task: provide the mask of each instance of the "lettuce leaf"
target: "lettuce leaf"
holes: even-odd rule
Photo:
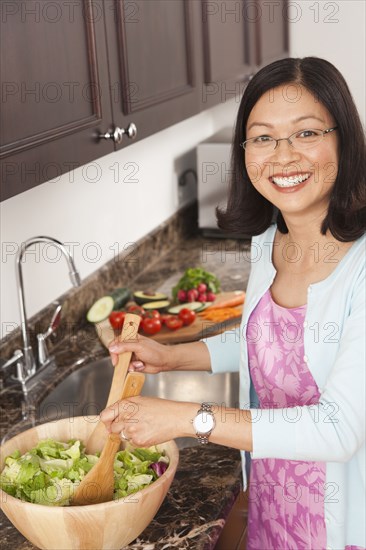
[[[85,448],[80,440],[71,440],[66,443],[49,439],[41,441],[33,448],[22,455],[18,450],[5,458],[5,466],[0,475],[0,486],[7,494],[28,502],[51,506],[64,506],[70,504],[70,500],[77,486],[99,459],[99,455],[85,454]],[[165,470],[169,459],[154,446],[150,447],[135,449],[131,447],[117,453],[114,464],[115,484],[114,499],[123,498],[140,490],[147,486],[160,476]],[[164,463],[165,469],[156,466]]]

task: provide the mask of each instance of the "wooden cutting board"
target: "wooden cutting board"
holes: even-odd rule
[[[222,322],[216,323],[202,319],[197,315],[196,320],[189,326],[173,331],[163,326],[160,332],[149,337],[161,343],[172,344],[195,341],[219,334],[231,327],[237,326],[240,322],[241,318],[242,306],[235,306],[241,312],[237,317],[231,318]],[[112,327],[107,318],[105,320],[95,325],[97,333],[102,343],[107,347],[116,336]],[[235,292],[223,292],[217,296],[215,303],[225,300],[235,296]]]

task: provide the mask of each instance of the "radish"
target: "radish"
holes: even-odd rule
[[[198,290],[194,288],[193,288],[187,291],[187,300],[188,302],[192,302],[197,301],[199,294]]]
[[[179,290],[177,294],[178,301],[181,302],[186,302],[187,300],[187,292],[184,290]]]

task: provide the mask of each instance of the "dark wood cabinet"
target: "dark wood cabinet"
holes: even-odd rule
[[[115,125],[126,127],[132,122],[137,128],[137,139],[142,139],[152,134],[199,112],[199,104],[197,84],[197,61],[195,57],[197,37],[194,32],[194,5],[198,0],[139,0],[127,1],[105,0],[105,16],[110,69],[110,88]],[[128,138],[116,146],[125,147]]]
[[[275,60],[288,56],[288,23],[287,0],[279,2],[273,2],[265,0],[224,0],[218,1],[202,0],[199,19],[201,28],[199,33],[202,37],[203,65],[203,73],[200,79],[201,87],[201,108],[206,108],[226,101],[235,97],[238,102],[249,79],[257,69]]]
[[[134,140],[140,140],[212,106],[238,96],[255,68],[277,57],[287,55],[286,20],[277,14],[273,22],[266,2],[261,0],[135,0],[41,0],[10,0],[0,3],[0,52],[1,108],[0,130],[1,200],[9,198],[49,180],[56,180],[61,175],[131,143],[126,130],[135,125],[138,130]],[[257,18],[251,11],[257,4],[264,14]]]
[[[266,0],[256,0],[256,4],[255,11],[252,15],[254,25],[255,45],[253,49],[254,53],[254,60],[256,67],[262,67],[278,59],[288,56],[288,51],[289,47],[288,40],[288,5],[287,0],[283,0],[280,2],[269,2]]]
[[[99,134],[112,124],[111,102],[108,91],[109,74],[103,11],[103,0],[87,0],[70,3],[29,0],[1,2],[0,55],[1,88],[0,151],[1,173],[1,201],[6,199],[91,161],[113,150],[113,144],[98,138]]]
[[[218,2],[212,2],[208,0],[202,0],[199,20],[201,28],[203,59],[203,73],[201,81],[201,107],[205,108],[224,102],[235,97],[240,98],[244,86],[253,70],[253,65],[250,55],[250,51],[253,46],[253,34],[245,12],[246,4],[245,0],[229,0]]]

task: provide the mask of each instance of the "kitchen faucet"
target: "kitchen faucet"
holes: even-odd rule
[[[13,357],[6,362],[2,367],[3,370],[15,362],[17,362],[17,379],[23,384],[29,379],[36,374],[37,367],[32,347],[30,346],[28,323],[26,314],[22,267],[22,260],[25,252],[31,245],[39,243],[50,243],[60,250],[66,259],[69,269],[69,276],[74,287],[80,286],[81,282],[80,276],[75,267],[73,258],[63,243],[53,238],[45,236],[37,236],[25,241],[18,252],[16,258],[16,276],[19,305],[21,328],[23,344],[23,349],[15,351]],[[40,357],[40,363],[42,367],[42,360]]]

